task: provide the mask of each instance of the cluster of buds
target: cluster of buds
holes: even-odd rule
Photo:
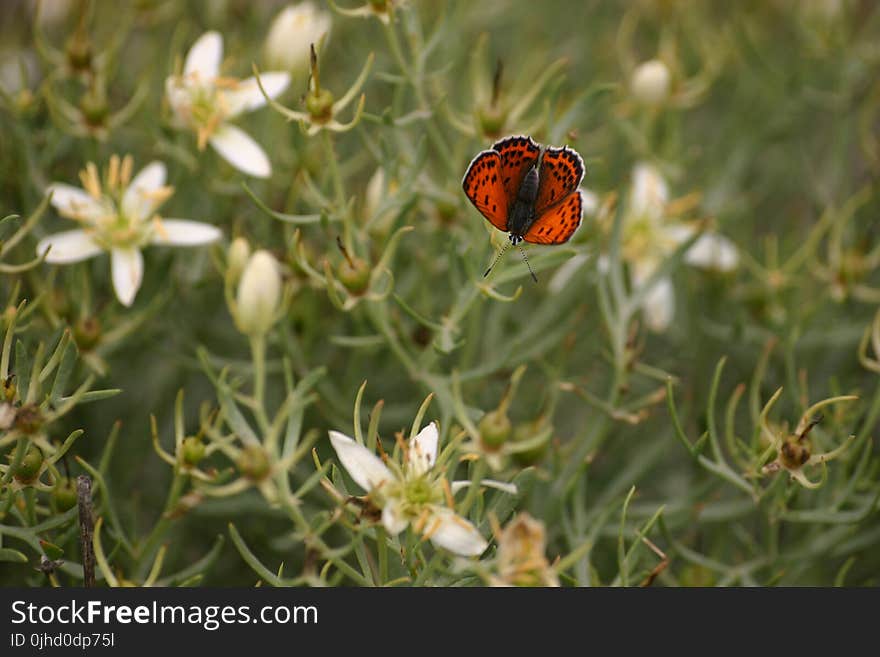
[[[20,369],[14,373],[10,370],[10,354],[17,323],[25,306],[23,302],[8,318],[9,322],[0,360],[0,450],[8,450],[9,464],[0,464],[0,487],[10,486],[13,491],[28,487],[54,496],[63,478],[57,466],[84,431],[78,430],[71,432],[60,444],[51,438],[49,427],[84,400],[107,397],[119,391],[89,391],[94,377],[89,377],[71,394],[66,394],[67,382],[76,360],[76,349],[69,330],[63,333],[54,350],[47,356],[44,345],[40,344],[32,354],[18,346],[16,364]]]
[[[40,54],[54,69],[46,89],[47,106],[56,122],[66,131],[75,136],[106,140],[110,133],[124,124],[133,116],[147,96],[148,85],[146,80],[138,86],[129,100],[116,110],[111,110],[108,101],[107,87],[110,65],[118,56],[127,32],[127,28],[117,30],[114,37],[103,51],[96,53],[88,30],[89,3],[80,3],[80,12],[76,28],[68,40],[63,51],[53,48],[42,33],[37,22],[35,38]],[[78,100],[72,103],[57,92],[54,83],[72,78],[79,80],[83,87]]]

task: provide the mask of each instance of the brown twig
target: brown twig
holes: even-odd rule
[[[91,492],[92,483],[88,475],[80,475],[77,479],[77,494],[79,514],[80,535],[83,571],[83,586],[88,587],[95,587],[95,557],[93,544],[94,526],[94,519]]]
[[[660,563],[654,568],[640,584],[641,587],[646,587],[651,586],[659,574],[663,572],[668,566],[670,561],[668,556],[658,547],[646,537],[642,537],[642,541],[661,559]]]

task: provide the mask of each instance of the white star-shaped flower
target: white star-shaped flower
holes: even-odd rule
[[[144,263],[141,250],[148,245],[183,246],[197,246],[217,241],[222,235],[219,229],[207,224],[185,219],[162,219],[155,211],[173,192],[173,188],[166,186],[166,166],[158,161],[151,162],[132,178],[132,157],[120,158],[114,155],[110,160],[103,183],[99,177],[97,167],[91,163],[80,174],[84,189],[61,183],[52,183],[48,190],[52,195],[51,202],[61,215],[79,222],[80,228],[57,233],[39,240],[36,253],[52,264],[71,264],[108,252],[111,256],[112,278],[115,293],[122,304],[128,307],[132,304],[143,279]]]
[[[664,259],[695,235],[699,229],[697,225],[670,218],[667,210],[670,202],[667,184],[660,173],[652,164],[640,163],[634,168],[632,185],[623,226],[623,256],[630,266],[630,275],[634,288],[645,286]],[[718,233],[703,232],[685,253],[684,260],[689,265],[726,272],[735,269],[739,263],[739,253],[733,242]],[[672,321],[675,308],[674,289],[670,277],[663,277],[653,283],[644,298],[642,308],[648,328],[656,332],[663,332]]]
[[[166,80],[166,94],[176,122],[179,127],[196,131],[199,150],[210,144],[218,154],[239,170],[254,177],[265,178],[271,175],[271,164],[263,148],[250,136],[231,122],[235,117],[263,106],[268,102],[253,77],[242,80],[221,76],[220,69],[223,53],[223,38],[218,32],[210,31],[201,36],[188,51],[182,74],[169,76]],[[289,86],[290,78],[287,72],[268,72],[261,75],[262,86],[268,98],[275,98]]]
[[[396,535],[410,525],[437,546],[454,553],[466,556],[479,556],[489,544],[471,523],[457,514],[452,507],[451,495],[472,483],[468,481],[453,482],[448,488],[442,470],[436,467],[439,435],[436,424],[431,422],[407,443],[402,464],[392,462],[388,465],[365,447],[342,433],[335,431],[329,431],[331,443],[340,461],[353,480],[370,495],[371,499],[382,511],[382,523],[389,533]],[[511,493],[517,492],[514,485],[484,479],[481,484]]]

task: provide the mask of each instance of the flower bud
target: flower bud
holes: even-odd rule
[[[22,483],[30,483],[34,481],[39,474],[44,459],[41,450],[34,445],[30,445],[25,455],[13,473],[16,480]]]
[[[11,374],[0,382],[0,397],[4,401],[10,403],[14,401],[17,393],[17,387],[14,374]],[[13,417],[15,412],[13,407]]]
[[[661,60],[653,59],[641,64],[635,69],[631,81],[631,91],[636,100],[645,105],[654,106],[662,104],[669,96],[671,84],[671,75],[669,69]]]
[[[77,33],[66,43],[66,51],[67,61],[71,69],[78,72],[85,72],[91,69],[93,53],[91,44],[87,37],[81,34]]]
[[[245,237],[237,237],[232,242],[227,253],[227,276],[234,282],[238,280],[245,268],[251,253],[251,249],[249,243]]]
[[[264,335],[274,324],[281,299],[282,284],[278,262],[268,251],[258,250],[249,259],[239,282],[236,303],[235,319],[239,330],[246,335],[253,336]]]
[[[18,408],[15,420],[15,428],[26,434],[32,434],[37,432],[43,425],[43,417],[39,407],[33,404],[28,404]]]
[[[325,89],[320,89],[316,91],[312,91],[307,94],[305,102],[306,108],[312,120],[318,123],[326,122],[333,118],[333,109],[334,97],[332,93]]]
[[[310,45],[319,43],[329,30],[331,22],[329,13],[318,9],[310,1],[288,5],[277,15],[272,24],[265,43],[265,56],[269,67],[293,71],[305,69],[309,62]]]
[[[77,492],[71,480],[67,478],[63,478],[57,482],[52,491],[51,495],[56,507],[60,512],[64,512],[76,506],[77,504]]]
[[[367,290],[370,281],[371,271],[366,262],[360,258],[354,257],[350,259],[346,258],[342,260],[338,269],[337,274],[340,281],[349,292],[354,295],[358,295],[362,294]]]
[[[244,448],[237,459],[237,465],[241,473],[247,478],[253,481],[260,481],[266,477],[270,471],[270,464],[267,456],[262,447],[255,445],[251,445]]]
[[[87,91],[81,96],[79,104],[83,117],[88,125],[94,127],[101,127],[105,125],[109,112],[106,96],[98,90],[92,89]]]
[[[779,458],[785,468],[791,470],[796,470],[802,467],[810,458],[811,454],[809,444],[801,441],[795,436],[792,436],[782,444],[779,455]]]
[[[504,411],[496,409],[485,414],[479,423],[478,428],[480,435],[480,439],[483,446],[489,449],[495,449],[500,447],[506,442],[510,435],[512,426],[508,417]]]
[[[542,417],[537,420],[518,424],[513,431],[513,442],[515,447],[516,443],[522,443],[533,440],[541,434],[546,434],[546,439],[528,449],[518,450],[512,450],[512,457],[517,464],[524,467],[539,464],[544,458],[552,435],[552,428],[548,426]]]
[[[46,540],[40,539],[39,543],[44,553],[44,558],[47,558],[52,561],[60,559],[64,556],[64,550],[60,547]]]
[[[190,466],[195,466],[204,458],[206,450],[205,445],[199,437],[195,436],[189,436],[184,439],[182,443],[182,458],[185,465]]]
[[[478,118],[481,131],[484,136],[493,139],[499,138],[506,123],[507,117],[506,112],[496,107],[490,107],[478,111]]]
[[[78,348],[84,351],[88,351],[94,348],[99,342],[101,338],[101,324],[98,318],[91,316],[87,316],[77,320],[73,328],[73,338]]]

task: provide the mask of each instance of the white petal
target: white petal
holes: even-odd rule
[[[93,220],[100,216],[104,213],[103,206],[82,189],[62,183],[52,183],[46,191],[52,193],[51,204],[63,215],[68,217],[81,218]]]
[[[655,332],[664,332],[671,323],[674,314],[675,306],[674,291],[671,279],[664,277],[655,283],[647,294],[643,301],[643,308],[645,320],[649,329]]]
[[[394,477],[390,471],[378,457],[367,449],[350,438],[339,432],[330,430],[329,435],[333,447],[342,465],[354,481],[363,489],[368,492],[386,482],[392,481]]]
[[[658,228],[660,235],[660,239],[676,247],[692,238],[697,230],[696,225],[685,223],[667,223]]]
[[[102,252],[101,247],[97,245],[91,237],[81,230],[75,229],[54,234],[40,240],[36,248],[38,257],[43,255],[50,246],[51,248],[46,258],[46,262],[54,264],[68,264],[78,262],[92,257]]]
[[[144,268],[143,257],[139,250],[131,248],[132,249],[114,249],[111,253],[111,265],[113,285],[118,299],[124,306],[131,306],[142,282]]]
[[[402,514],[399,506],[396,501],[389,501],[384,508],[382,512],[382,522],[388,532],[393,535],[397,535],[406,528],[409,523]]]
[[[233,117],[244,112],[248,112],[264,106],[267,102],[258,85],[255,77],[251,77],[239,82],[234,89],[225,92],[224,97],[228,107],[227,117]],[[267,95],[273,99],[282,93],[290,83],[290,75],[285,72],[268,72],[260,74],[260,80]]]
[[[184,76],[194,75],[201,81],[212,80],[218,76],[223,52],[223,42],[222,37],[217,31],[209,31],[204,34],[193,44],[186,57],[184,68]]]
[[[685,260],[688,264],[700,267],[714,269],[725,272],[735,269],[739,263],[739,256],[737,248],[732,241],[722,235],[711,233],[703,233],[688,250],[685,256]]]
[[[165,184],[167,173],[165,165],[158,161],[153,161],[143,168],[130,183],[123,196],[122,203],[122,210],[128,218],[147,219],[156,207],[156,201],[149,196]]]
[[[309,61],[309,44],[318,44],[330,28],[331,18],[330,13],[317,9],[309,0],[295,4],[289,5],[279,13],[273,22],[266,39],[265,51],[267,59],[271,65],[292,70],[307,68]]]
[[[158,225],[151,240],[153,244],[177,246],[197,246],[211,243],[218,240],[223,236],[219,228],[205,223],[180,219],[163,219]]]
[[[407,453],[407,464],[409,472],[417,476],[423,474],[432,468],[436,460],[439,436],[436,423],[432,422],[423,428],[416,436],[411,439]]]
[[[646,220],[656,224],[662,220],[669,197],[668,187],[658,169],[649,163],[639,163],[634,167],[632,185],[627,212],[627,217]]]
[[[271,176],[271,165],[266,154],[260,145],[242,130],[230,124],[224,124],[217,129],[210,139],[211,146],[233,166],[243,172],[258,178],[265,178]]]
[[[588,189],[581,187],[580,190],[582,198],[583,214],[588,217],[596,214],[599,208],[599,198],[598,194]]]
[[[432,514],[425,527],[425,532],[433,543],[439,547],[464,556],[478,556],[488,547],[488,543],[470,522],[462,518],[446,507],[431,506]]]

